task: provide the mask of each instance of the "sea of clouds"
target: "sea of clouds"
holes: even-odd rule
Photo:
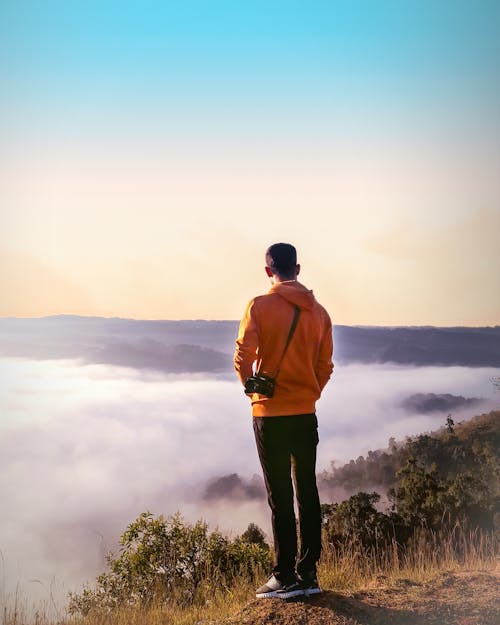
[[[0,358],[0,500],[0,593],[10,597],[18,591],[34,600],[49,599],[62,606],[68,590],[77,590],[106,568],[105,557],[127,525],[146,509],[156,514],[180,511],[189,522],[201,518],[234,536],[254,522],[270,533],[270,516],[264,496],[259,497],[260,469],[254,443],[249,403],[232,374],[175,374],[104,364],[86,364],[74,359],[33,360],[15,357]],[[456,422],[499,407],[500,394],[491,381],[499,377],[500,369],[488,367],[420,367],[389,364],[348,364],[337,367],[317,407],[319,425],[318,471],[329,468],[331,461],[341,464],[372,449],[385,448],[390,437],[400,438],[443,426],[449,412]],[[241,480],[243,491],[229,489],[227,498],[209,487],[224,475],[231,485]]]

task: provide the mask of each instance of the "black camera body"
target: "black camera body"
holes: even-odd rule
[[[269,376],[258,374],[248,377],[245,383],[245,394],[249,394],[256,393],[267,397],[272,398],[274,394],[275,384],[275,379]]]

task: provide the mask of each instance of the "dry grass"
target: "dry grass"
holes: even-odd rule
[[[404,580],[425,582],[446,571],[473,570],[492,570],[495,566],[497,551],[497,542],[493,534],[477,530],[465,532],[458,526],[446,533],[417,531],[404,551],[393,544],[388,548],[374,548],[364,551],[352,544],[346,544],[336,550],[325,543],[318,573],[322,587],[331,591],[354,593],[364,588],[374,588]],[[201,625],[205,623],[218,623],[236,615],[254,596],[255,580],[239,578],[231,588],[214,588],[208,580],[205,590],[201,591],[192,605],[185,605],[173,599],[171,603],[145,608],[121,608],[108,613],[91,613],[85,617],[71,617],[65,614],[55,616],[42,607],[37,612],[27,609],[27,604],[18,597],[9,605],[2,608],[3,625]]]
[[[465,531],[457,524],[452,530],[437,532],[418,529],[403,550],[398,547],[395,541],[388,547],[374,548],[362,551],[358,545],[345,543],[341,548],[335,549],[324,543],[322,560],[319,567],[318,576],[324,587],[334,590],[349,590],[353,591],[368,585],[374,580],[384,578],[390,581],[409,579],[416,581],[426,581],[440,572],[454,570],[458,568],[475,569],[487,569],[495,566],[498,545],[494,533],[477,530]]]

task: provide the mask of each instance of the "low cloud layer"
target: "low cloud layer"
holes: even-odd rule
[[[82,364],[80,360],[29,360],[22,358],[0,358],[1,393],[0,398],[0,495],[2,506],[0,521],[0,548],[3,558],[4,589],[12,593],[17,585],[30,597],[46,597],[46,587],[62,602],[66,592],[94,579],[105,567],[105,554],[116,545],[117,536],[144,510],[166,514],[181,511],[190,522],[203,517],[213,526],[237,534],[254,521],[270,534],[270,516],[263,490],[248,401],[235,377],[224,374],[165,374],[154,370],[96,364]],[[339,464],[375,448],[385,447],[389,438],[432,430],[444,424],[449,409],[430,413],[402,408],[403,400],[419,393],[483,398],[480,411],[498,408],[500,396],[490,380],[499,375],[499,369],[455,367],[407,367],[355,364],[337,368],[317,407],[320,432],[318,471],[328,468],[333,459]],[[452,410],[455,422],[477,413],[467,404]]]

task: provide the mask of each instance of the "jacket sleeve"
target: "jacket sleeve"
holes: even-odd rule
[[[333,351],[333,342],[332,325],[330,317],[327,315],[323,336],[321,341],[316,369],[316,374],[321,391],[322,391],[331,376],[334,366],[332,361]]]
[[[247,378],[253,374],[253,364],[257,358],[258,342],[259,338],[257,322],[255,318],[254,300],[251,300],[240,323],[234,356],[234,367],[241,382],[244,385]]]

